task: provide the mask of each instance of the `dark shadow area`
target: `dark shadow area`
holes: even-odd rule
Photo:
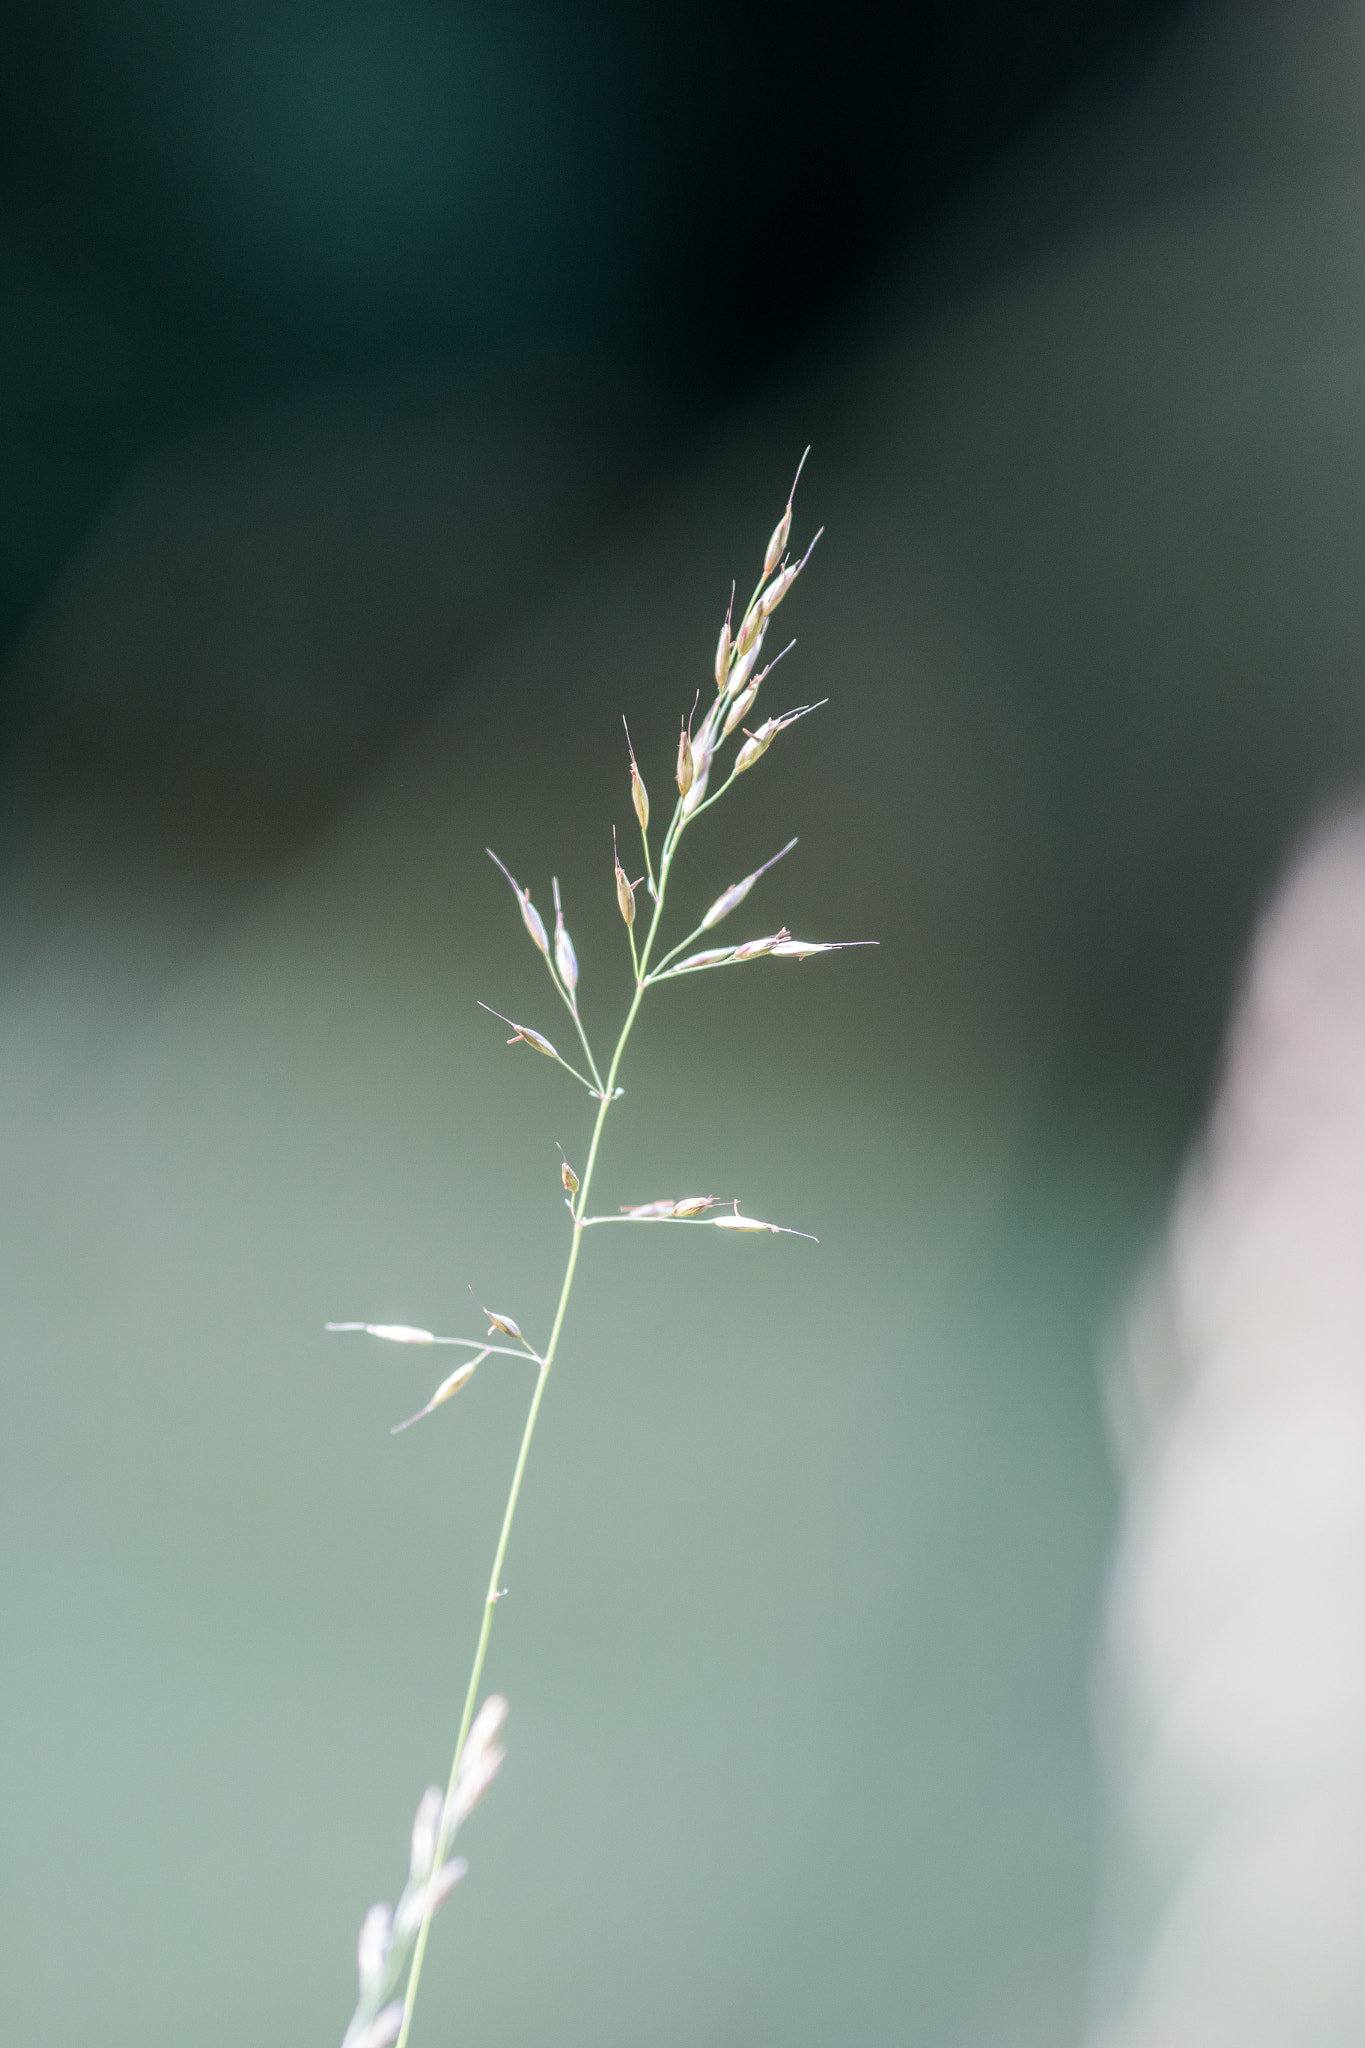
[[[226,12],[193,1],[113,8],[16,0],[0,29],[0,438],[0,645],[11,638],[133,464],[201,424],[340,380],[382,390],[411,379],[520,378],[573,417],[623,409],[637,467],[760,377],[854,290],[894,241],[923,229],[989,163],[1107,62],[1134,60],[1180,10],[1173,0],[1037,0],[1031,5],[779,7],[769,1],[646,9],[607,0],[472,5],[443,0],[251,0]]]

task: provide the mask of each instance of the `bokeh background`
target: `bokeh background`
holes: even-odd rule
[[[791,699],[830,697],[693,840],[678,884],[699,905],[799,832],[755,917],[881,950],[698,980],[644,1017],[600,1185],[604,1205],[711,1187],[819,1235],[820,1245],[623,1230],[591,1241],[518,1525],[488,1676],[512,1701],[509,1768],[466,1838],[473,1874],[438,1922],[415,2040],[1050,2048],[1126,2024],[1171,1872],[1134,1884],[1121,1764],[1107,1787],[1092,1695],[1122,1493],[1105,1423],[1104,1364],[1203,1118],[1256,913],[1301,834],[1354,791],[1364,754],[1365,20],[1358,6],[1156,4],[630,8],[600,4],[64,4],[10,8],[3,34],[0,383],[0,1111],[4,1123],[4,2037],[47,2045],[339,2040],[352,2004],[354,1929],[401,1882],[411,1808],[445,1766],[527,1384],[492,1366],[423,1429],[389,1438],[433,1383],[424,1356],[321,1334],[329,1317],[477,1330],[468,1288],[543,1330],[563,1253],[556,1141],[582,1156],[583,1101],[549,1065],[507,1048],[475,999],[550,1026],[542,973],[483,848],[493,844],[544,906],[561,878],[591,1026],[606,1033],[626,987],[608,836],[628,819],[621,713],[658,803],[731,586],[752,573],[807,441],[796,531],[828,530],[791,606]],[[1111,2037],[1177,2048],[1358,2042],[1365,1990],[1300,2009],[1283,1997]]]

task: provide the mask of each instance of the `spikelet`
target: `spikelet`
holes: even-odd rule
[[[680,734],[676,770],[676,780],[680,795],[686,797],[694,779],[695,769],[694,759],[690,736],[685,725]]]
[[[673,967],[664,971],[668,974],[676,974],[701,968],[715,966],[734,958],[735,949],[727,947],[707,950],[687,956]]]
[[[622,918],[628,927],[633,925],[636,912],[634,889],[619,861],[619,855],[616,851],[615,832],[613,828],[614,861],[616,889],[618,904]]]
[[[715,901],[702,919],[699,929],[708,930],[718,923],[744,900],[758,879],[795,847],[798,842],[795,836],[781,851],[755,871],[738,883],[725,890]]]
[[[630,757],[632,801],[642,832],[647,832],[649,820],[649,801],[647,791],[639,772],[627,724],[626,733]]]
[[[773,957],[803,959],[816,954],[859,947],[875,946],[880,942],[874,941],[831,942],[812,942],[789,938],[775,945],[770,949]]]
[[[758,690],[758,681],[754,680],[732,703],[723,727],[723,737],[728,737],[748,713]]]
[[[554,947],[555,951],[555,963],[562,983],[572,998],[575,992],[579,974],[576,953],[564,923],[557,877],[552,879],[553,894],[556,916]]]
[[[790,533],[794,495],[806,460],[810,451],[808,447],[802,456],[789,495],[784,513],[769,541],[764,560],[763,574],[764,580],[773,574],[786,548]]]
[[[461,1756],[450,1805],[453,1823],[458,1828],[482,1800],[505,1761],[505,1750],[496,1739],[506,1720],[509,1705],[503,1696],[492,1694],[485,1700],[469,1730]]]
[[[734,959],[738,962],[746,961],[768,954],[779,944],[788,940],[790,935],[784,926],[777,933],[745,942],[734,949]]]
[[[324,1326],[328,1332],[358,1331],[394,1342],[425,1345],[438,1342],[435,1334],[425,1329],[400,1325],[379,1325],[363,1322],[329,1322]]]
[[[491,1354],[487,1348],[462,1364],[443,1381],[423,1408],[391,1429],[391,1434],[401,1433],[429,1415],[468,1383],[477,1367]]]
[[[790,725],[819,708],[829,700],[820,700],[817,704],[799,707],[789,713],[767,720],[752,733],[748,734],[735,759],[735,774],[742,773],[756,763],[767,750],[776,736]]]
[[[524,1343],[527,1342],[520,1328],[512,1318],[492,1311],[480,1301],[479,1305],[488,1318],[490,1326],[489,1334],[500,1332],[515,1338]]]
[[[529,889],[522,888],[492,849],[487,848],[488,854],[509,882],[517,898],[523,921],[533,941],[543,955],[549,955],[549,942],[544,924],[531,902]]]

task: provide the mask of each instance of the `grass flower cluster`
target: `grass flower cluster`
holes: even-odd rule
[[[798,560],[789,554],[795,484],[767,546],[754,593],[736,619],[733,590],[714,659],[714,694],[698,724],[695,711],[681,723],[674,775],[677,795],[661,839],[651,840],[651,802],[627,730],[630,800],[638,826],[643,873],[632,882],[613,833],[613,884],[628,945],[631,980],[628,1006],[611,1055],[599,1064],[579,1011],[579,962],[565,922],[557,879],[552,883],[553,932],[508,867],[489,850],[515,897],[521,921],[570,1020],[576,1046],[571,1060],[539,1029],[484,1006],[512,1030],[508,1045],[532,1049],[561,1066],[596,1104],[580,1171],[560,1152],[560,1179],[569,1216],[569,1240],[557,1306],[547,1340],[537,1349],[511,1315],[488,1309],[485,1338],[445,1337],[412,1326],[343,1321],[327,1326],[404,1344],[449,1346],[467,1353],[416,1414],[395,1426],[396,1432],[421,1422],[468,1384],[489,1357],[528,1359],[537,1370],[491,1570],[448,1783],[425,1793],[414,1826],[409,1880],[396,1909],[372,1908],[360,1935],[360,2001],[342,2048],[407,2048],[432,1916],[464,1872],[464,1863],[448,1855],[458,1829],[501,1765],[503,1753],[496,1741],[506,1704],[495,1695],[475,1714],[509,1543],[536,1425],[560,1342],[586,1232],[601,1225],[666,1225],[737,1233],[810,1235],[742,1213],[738,1202],[709,1195],[669,1196],[605,1215],[589,1213],[589,1198],[610,1111],[622,1093],[619,1077],[630,1036],[647,993],[674,979],[763,959],[794,961],[872,941],[815,941],[797,938],[785,927],[734,944],[693,948],[741,906],[764,876],[797,845],[795,839],[714,900],[691,931],[666,951],[659,951],[673,865],[685,834],[763,760],[778,737],[821,706],[805,705],[755,720],[760,690],[794,642],[761,665],[773,620],[807,565],[818,533]]]

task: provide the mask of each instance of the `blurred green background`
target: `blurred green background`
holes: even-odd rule
[[[512,1700],[509,1768],[466,1838],[474,1871],[438,1923],[416,2041],[866,2043],[1022,2048],[1083,2039],[1105,1847],[1088,1678],[1115,1512],[1096,1365],[1203,1103],[1250,918],[1302,822],[1360,771],[1363,92],[1348,18],[1276,8],[841,10],[317,6],[224,15],[173,5],[14,10],[7,19],[3,587],[10,634],[0,795],[0,1089],[5,1131],[4,2037],[44,2044],[338,2040],[353,2002],[353,1933],[371,1900],[397,1890],[416,1796],[444,1770],[527,1383],[492,1368],[421,1431],[387,1435],[431,1390],[424,1356],[321,1335],[332,1316],[478,1329],[467,1287],[543,1331],[563,1250],[555,1141],[582,1157],[584,1107],[562,1075],[505,1044],[475,998],[553,1030],[542,973],[483,848],[492,843],[545,906],[560,875],[593,1026],[605,1033],[626,987],[608,832],[628,819],[621,713],[658,802],[730,588],[752,571],[808,439],[797,531],[829,530],[791,606],[783,701],[831,697],[697,834],[678,884],[695,906],[800,833],[753,915],[881,949],[686,983],[644,1017],[602,1176],[602,1205],[713,1187],[822,1241],[605,1231],[592,1241],[529,1479],[488,1675]]]

